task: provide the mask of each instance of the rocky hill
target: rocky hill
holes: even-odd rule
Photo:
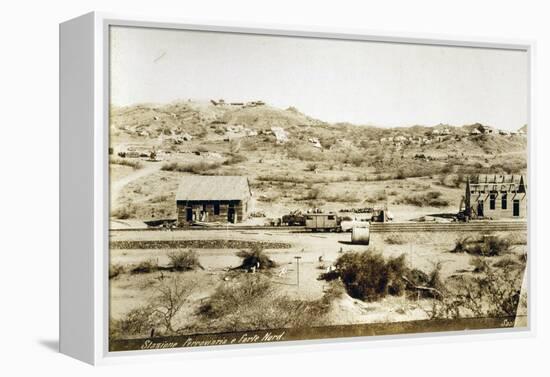
[[[520,152],[526,152],[525,126],[516,133],[505,132],[478,123],[470,125],[456,126],[441,124],[432,127],[422,126],[387,128],[356,125],[345,123],[330,124],[305,115],[295,108],[279,109],[260,102],[245,103],[201,102],[190,101],[159,105],[144,104],[111,109],[111,137],[115,143],[122,140],[140,142],[153,141],[164,148],[168,148],[172,145],[182,145],[191,140],[203,142],[246,138],[259,144],[266,143],[295,143],[319,150],[327,150],[343,148],[350,151],[362,151],[382,148],[387,151],[405,154],[481,154],[485,155]]]
[[[295,108],[279,109],[261,102],[229,104],[218,102],[189,102],[160,105],[139,105],[111,109],[112,181],[125,183],[116,195],[118,205],[114,217],[144,219],[153,216],[173,217],[175,211],[174,204],[175,192],[183,175],[191,174],[212,175],[239,175],[248,177],[254,194],[256,210],[270,217],[281,216],[291,210],[322,207],[328,210],[388,205],[399,219],[409,219],[443,211],[456,211],[461,200],[465,176],[483,173],[516,174],[526,172],[526,136],[524,132],[509,133],[479,123],[460,126],[446,125],[383,128],[374,126],[324,122],[305,115]],[[422,194],[433,195],[425,199]]]

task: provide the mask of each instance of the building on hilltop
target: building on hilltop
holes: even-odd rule
[[[510,219],[527,217],[527,193],[526,186],[523,175],[477,175],[479,176],[470,177],[467,181],[465,192],[465,215],[471,218]]]
[[[237,176],[185,176],[181,181],[176,196],[177,213],[178,223],[181,225],[188,225],[196,221],[205,222],[224,222],[235,223],[240,222],[246,219],[248,214],[250,204],[251,194],[249,183],[247,177]]]

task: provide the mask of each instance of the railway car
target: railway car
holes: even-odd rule
[[[331,213],[310,213],[306,214],[305,226],[307,230],[316,231],[340,231],[340,221],[338,216],[334,213],[330,212]]]

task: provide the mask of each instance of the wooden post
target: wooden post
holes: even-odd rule
[[[299,262],[301,258],[301,256],[295,256],[294,258],[296,259],[297,267],[297,285],[299,288]]]

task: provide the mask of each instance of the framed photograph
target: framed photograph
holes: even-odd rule
[[[60,351],[90,363],[195,350],[212,351],[394,339],[433,335],[513,334],[531,331],[529,210],[533,196],[529,141],[533,134],[531,111],[531,42],[472,40],[338,30],[320,30],[179,22],[90,13],[60,25],[60,220]]]

